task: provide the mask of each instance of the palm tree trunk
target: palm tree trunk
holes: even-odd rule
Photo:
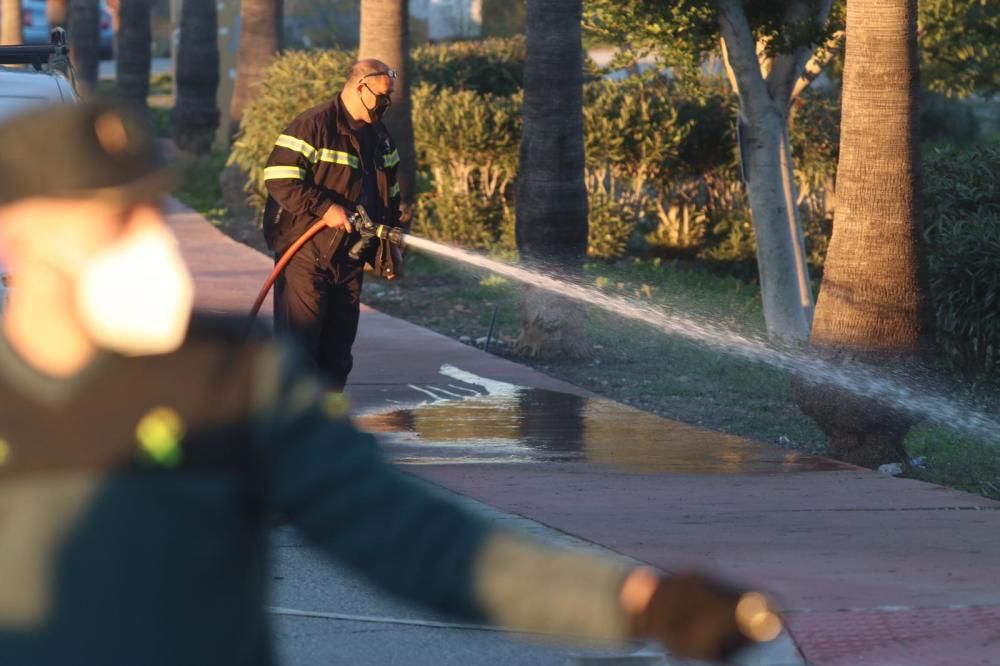
[[[14,45],[23,43],[23,23],[21,0],[3,0],[0,4],[0,12],[2,12],[2,26],[0,26],[0,44],[7,45]]]
[[[254,97],[267,69],[274,57],[282,49],[283,19],[283,0],[242,0],[240,6],[240,32],[237,71],[234,92],[229,111],[228,132],[230,139],[238,132],[244,110]]]
[[[76,73],[78,90],[82,96],[89,97],[96,93],[100,55],[100,16],[98,0],[71,0],[69,7],[68,24],[68,37],[70,44],[72,62]]]
[[[584,179],[582,84],[581,0],[527,0],[527,56],[524,79],[523,128],[516,199],[516,241],[522,260],[572,274],[578,273],[586,255],[588,235],[588,205]],[[517,346],[520,352],[531,356],[554,355],[585,356],[589,349],[584,332],[585,312],[582,307],[528,289],[521,306],[522,331]]]
[[[924,271],[920,252],[918,108],[919,82],[916,33],[917,0],[849,0],[847,4],[847,45],[844,74],[840,153],[837,177],[837,207],[810,344],[828,356],[879,363],[902,362],[923,351],[929,330]],[[799,384],[796,390],[800,405],[828,434],[828,452],[837,457],[864,466],[907,460],[902,441],[911,424],[908,418],[837,391]]]
[[[204,154],[210,151],[220,119],[216,96],[219,83],[219,64],[217,14],[216,3],[205,0],[184,0],[181,10],[180,34],[175,71],[177,99],[171,117],[175,144],[182,150],[197,154]]]
[[[117,86],[122,97],[141,108],[146,108],[150,82],[152,37],[151,24],[150,0],[122,0],[119,12],[119,23],[117,55]]]
[[[409,17],[408,0],[361,0],[359,59],[373,58],[381,60],[397,72],[396,88],[392,98],[392,110],[384,116],[387,127],[397,145],[401,160],[397,172],[400,187],[401,205],[404,222],[410,219],[415,193],[415,157],[408,71],[409,49],[409,36],[408,27]]]

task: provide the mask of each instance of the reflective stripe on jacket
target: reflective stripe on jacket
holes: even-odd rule
[[[361,197],[363,180],[360,147],[349,125],[338,94],[335,100],[315,107],[298,116],[276,140],[264,172],[265,183],[268,194],[263,223],[265,238],[270,248],[279,253],[288,247],[335,203],[345,207],[350,214]],[[397,226],[400,220],[399,193],[396,171],[400,158],[396,147],[384,125],[380,122],[374,125],[376,141],[374,160],[382,211],[369,211],[375,222]],[[342,241],[338,238],[319,241],[324,246],[332,246]],[[324,231],[319,236],[327,236],[334,232]]]

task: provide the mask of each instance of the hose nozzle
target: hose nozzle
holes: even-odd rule
[[[402,228],[383,225],[376,225],[371,219],[362,205],[358,205],[355,212],[350,218],[350,222],[361,237],[349,250],[348,255],[351,259],[357,261],[361,259],[366,249],[370,247],[376,240],[387,240],[394,245],[403,245],[405,234]]]

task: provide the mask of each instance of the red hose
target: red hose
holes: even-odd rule
[[[282,256],[261,289],[256,299],[250,312],[250,323],[255,319],[269,291],[286,266],[293,257],[301,248],[308,241],[327,226],[325,222],[320,220],[311,227],[297,240],[292,245]]]

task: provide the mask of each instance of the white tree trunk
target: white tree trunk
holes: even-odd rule
[[[787,124],[790,101],[800,90],[800,79],[809,72],[807,65],[813,62],[812,49],[803,47],[793,53],[771,56],[766,55],[766,43],[757,40],[750,27],[741,0],[716,0],[725,62],[731,82],[740,99],[740,146],[748,195],[757,241],[757,255],[765,322],[769,334],[789,342],[805,342],[809,337],[814,309],[797,200],[796,186]],[[807,2],[793,2],[786,8],[788,21],[801,20],[815,9]],[[830,12],[831,1],[823,0],[821,21]]]
[[[789,189],[786,158],[783,138],[787,129],[785,116],[773,106],[762,108],[758,116],[748,115],[741,127],[741,145],[746,172],[748,194],[756,235],[758,265],[765,321],[768,333],[789,342],[806,341],[810,333],[812,305],[801,242],[794,202],[794,185]]]

